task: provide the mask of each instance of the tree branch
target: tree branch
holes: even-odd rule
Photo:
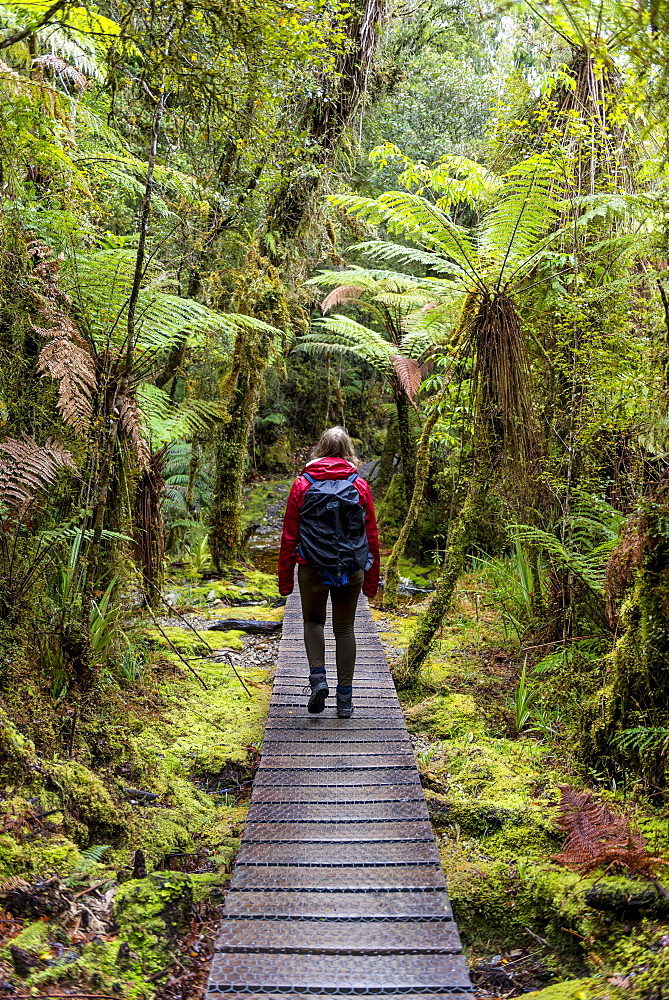
[[[57,0],[44,14],[36,24],[30,25],[17,31],[13,34],[4,39],[0,40],[0,50],[2,50],[16,44],[35,32],[48,23],[55,14],[60,10],[65,7],[69,0]]]

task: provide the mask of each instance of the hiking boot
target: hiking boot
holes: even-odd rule
[[[324,711],[326,698],[330,695],[325,672],[310,673],[310,680],[311,692],[307,707],[309,713],[314,714],[319,714]]]
[[[352,692],[344,693],[337,692],[336,698],[337,706],[337,718],[350,719],[353,713]]]

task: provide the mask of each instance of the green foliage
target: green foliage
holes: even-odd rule
[[[527,658],[525,658],[519,679],[512,698],[508,705],[512,709],[514,725],[517,732],[521,732],[527,725],[530,720],[537,696],[537,692],[529,682],[527,674]]]

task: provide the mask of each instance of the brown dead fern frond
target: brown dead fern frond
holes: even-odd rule
[[[40,284],[40,291],[33,291],[33,298],[40,314],[47,326],[39,326],[33,323],[33,328],[48,342],[39,354],[38,367],[42,374],[58,381],[59,385],[57,408],[65,424],[84,436],[93,417],[93,402],[98,385],[96,364],[89,345],[79,332],[69,314],[71,303],[69,298],[59,287],[60,262],[54,258],[49,248],[41,244],[31,244],[31,251],[38,261],[33,271]]]
[[[139,465],[143,472],[147,472],[150,468],[151,462],[151,453],[149,444],[142,430],[140,411],[136,401],[132,396],[126,394],[121,401],[119,408],[119,417],[121,434],[133,447],[136,453]]]
[[[356,299],[360,297],[365,289],[359,286],[353,285],[341,285],[331,291],[324,299],[321,304],[321,310],[324,315],[337,306],[346,304],[352,299]]]
[[[654,875],[669,863],[668,859],[652,854],[648,849],[643,835],[630,816],[614,812],[590,791],[578,791],[571,786],[560,786],[562,797],[559,808],[560,814],[556,821],[556,828],[567,835],[561,852],[553,859],[585,875],[599,869],[620,868],[628,872],[653,880]]]
[[[421,385],[423,377],[420,367],[415,360],[398,354],[391,357],[395,377],[411,402],[414,403],[416,397]]]
[[[81,346],[65,336],[53,336],[40,353],[38,361],[38,369],[44,374],[58,381],[59,385],[57,408],[63,422],[81,435],[85,435],[93,416],[93,400],[97,387],[97,379],[95,363],[87,347]],[[40,331],[44,335],[52,335],[55,331]]]
[[[42,447],[25,434],[22,439],[8,439],[0,444],[0,503],[21,516],[29,506],[38,500],[43,499],[63,468],[75,469],[75,464],[71,454],[56,441],[50,437]]]
[[[650,545],[647,517],[637,515],[628,520],[622,531],[619,543],[613,551],[607,563],[605,577],[605,588],[607,616],[611,625],[615,627],[618,621],[616,604],[623,596],[632,583],[634,571],[641,568],[644,556]]]

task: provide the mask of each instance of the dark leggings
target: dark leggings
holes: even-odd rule
[[[311,672],[325,669],[325,643],[324,630],[328,593],[330,594],[332,606],[332,624],[336,642],[336,660],[338,684],[343,687],[352,685],[355,666],[356,650],[354,626],[357,603],[364,579],[364,572],[360,570],[351,575],[350,583],[344,586],[330,587],[323,584],[322,575],[309,566],[298,565],[298,582],[301,596],[304,625],[304,640]]]

